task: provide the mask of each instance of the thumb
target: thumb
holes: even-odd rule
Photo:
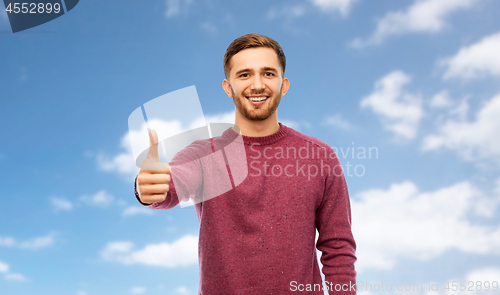
[[[158,153],[158,137],[156,132],[154,129],[150,129],[149,132],[150,147],[147,154],[147,158],[149,158],[151,159],[159,162],[160,160]]]

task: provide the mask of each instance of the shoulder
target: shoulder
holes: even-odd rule
[[[310,155],[312,161],[318,161],[325,160],[335,165],[339,164],[338,154],[337,156],[336,148],[331,147],[330,145],[315,137],[304,134],[293,129],[287,126],[288,130],[289,140],[293,142],[292,145],[293,145],[308,152],[306,155]]]
[[[293,140],[304,143],[308,143],[316,146],[320,148],[324,148],[328,150],[333,150],[333,148],[328,144],[315,137],[310,136],[302,133],[293,129],[293,128],[286,126],[288,133],[288,134],[291,138]]]

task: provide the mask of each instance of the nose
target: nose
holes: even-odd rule
[[[255,75],[253,80],[252,82],[251,89],[254,90],[261,90],[265,89],[265,84],[264,84],[261,76],[259,75]]]

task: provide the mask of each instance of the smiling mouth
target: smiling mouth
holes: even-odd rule
[[[252,101],[255,102],[259,102],[264,101],[268,99],[268,96],[246,96],[247,99]]]

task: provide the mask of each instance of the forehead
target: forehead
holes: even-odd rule
[[[245,49],[241,51],[234,55],[231,59],[231,75],[239,70],[249,68],[257,71],[258,70],[264,67],[272,67],[277,69],[280,73],[282,72],[277,53],[273,49],[265,47],[260,47],[254,48]]]

